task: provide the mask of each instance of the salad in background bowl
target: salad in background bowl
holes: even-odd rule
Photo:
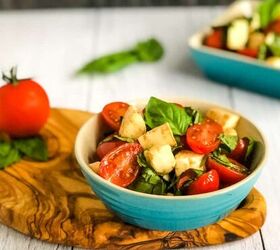
[[[280,65],[280,2],[275,0],[253,1],[242,0],[234,3],[220,16],[212,22],[212,25],[195,34],[190,38],[189,43],[190,51],[193,58],[196,63],[206,76],[215,81],[267,95],[280,98]]]
[[[78,134],[75,145],[76,157],[87,180],[98,197],[123,220],[129,223],[150,229],[169,230],[182,230],[196,228],[213,223],[221,219],[238,206],[251,190],[261,171],[265,152],[264,140],[261,134],[253,124],[233,111],[211,104],[185,100],[175,100],[168,102],[153,97],[143,105],[139,104],[131,105],[120,102],[111,103],[105,106],[100,114],[94,116],[83,126]]]
[[[204,37],[203,44],[210,47],[229,51],[260,60],[275,68],[280,69],[280,1],[276,0],[263,0],[265,1],[253,4],[250,13],[241,13],[228,22],[218,25],[214,25],[208,34]]]

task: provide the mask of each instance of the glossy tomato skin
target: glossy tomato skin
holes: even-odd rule
[[[214,151],[219,146],[220,142],[218,138],[219,134],[222,133],[223,129],[222,128],[219,124],[214,121],[210,119],[206,119],[203,123],[196,124],[192,126],[187,129],[186,137],[186,141],[189,147],[196,153],[203,154],[207,154]]]
[[[111,128],[116,131],[118,131],[120,127],[122,118],[126,112],[129,106],[127,103],[121,102],[113,102],[104,106],[103,111],[102,109],[101,115],[106,124]]]
[[[96,152],[96,153],[100,160],[106,155],[112,151],[116,148],[126,143],[127,142],[121,141],[110,141],[108,142],[104,142],[98,145]]]
[[[8,83],[0,88],[0,131],[7,133],[12,137],[25,137],[37,134],[46,122],[49,116],[50,110],[50,106],[48,97],[46,93],[42,87],[37,83],[32,80],[29,79],[25,80],[19,80],[17,84],[12,84]]]
[[[220,179],[223,183],[232,185],[244,179],[247,175],[243,173],[233,170],[219,163],[210,157],[209,156],[206,163],[207,169],[211,170],[215,170],[218,172]],[[230,160],[231,162],[237,165],[238,163],[235,161],[231,159]]]
[[[239,139],[238,143],[234,150],[229,154],[229,157],[239,162],[243,162],[245,158],[249,143],[249,139],[245,137],[246,138],[243,138]]]
[[[215,191],[219,189],[220,182],[218,172],[215,170],[211,170],[203,174],[196,180],[191,183],[186,192],[186,194],[191,195],[206,193]]]
[[[127,143],[116,148],[105,156],[101,161],[99,171],[99,175],[110,182],[122,187],[126,187],[132,183],[136,178],[139,172],[139,166],[137,162],[137,155],[142,152],[142,147],[137,143]]]
[[[205,42],[204,40],[205,45],[209,46],[209,47],[221,49],[224,47],[223,44],[223,36],[224,34],[222,29],[217,29],[215,30],[205,38]]]
[[[258,50],[257,49],[245,48],[241,50],[236,51],[238,52],[237,53],[242,55],[254,58],[257,58],[258,54]]]

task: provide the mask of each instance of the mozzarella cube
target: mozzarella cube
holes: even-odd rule
[[[164,145],[166,144],[171,146],[175,146],[178,144],[177,143],[174,137],[171,129],[168,123],[166,123],[164,124],[159,126],[149,131],[145,134],[138,138],[138,140],[141,145],[143,149],[148,149],[154,146]]]
[[[247,20],[245,19],[235,19],[228,28],[227,31],[227,47],[232,50],[239,50],[245,48],[247,41],[248,43],[249,33],[249,24]]]
[[[146,126],[143,117],[134,106],[130,106],[126,112],[123,118],[119,131],[120,136],[129,138],[136,139],[142,135],[145,134],[146,130]]]
[[[170,145],[158,145],[152,147],[144,152],[145,157],[147,161],[151,166],[158,174],[163,176],[171,172],[174,168],[176,162],[173,154]]]
[[[237,131],[233,128],[228,128],[230,129],[226,129],[224,132],[224,135],[231,136],[238,136],[238,135]]]
[[[208,111],[206,115],[209,118],[215,121],[222,126],[224,131],[228,129],[231,129],[236,127],[238,122],[240,118],[240,116],[219,108],[213,108],[209,110]]]
[[[201,166],[201,163],[203,159],[204,155],[195,153],[191,151],[186,150],[182,150],[175,155],[176,164],[175,166],[175,170],[176,176],[179,176],[184,172],[189,169],[191,169],[204,170],[204,166]]]

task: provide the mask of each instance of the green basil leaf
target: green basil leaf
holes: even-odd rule
[[[271,22],[273,18],[273,11],[277,5],[278,4],[278,0],[265,0],[260,4],[258,8],[258,12],[260,17],[260,20],[261,28],[265,28]]]
[[[194,124],[201,123],[203,121],[203,117],[200,111],[197,110],[190,107],[185,107],[185,111],[188,115],[192,117],[192,124]]]
[[[4,157],[4,156],[8,155],[11,149],[12,148],[11,143],[3,141],[0,141],[0,156]]]
[[[219,137],[221,143],[220,146],[222,149],[229,153],[233,151],[236,147],[238,143],[238,138],[237,136],[227,135],[221,134]]]
[[[191,123],[192,121],[191,117],[187,114],[183,108],[178,107],[174,104],[163,101],[154,97],[151,97],[145,109],[145,113],[144,115],[146,124],[151,128],[153,128],[161,125],[167,122],[168,122],[175,136],[176,135],[183,135],[185,134],[188,127]]]
[[[30,158],[34,160],[41,161],[47,161],[48,159],[48,153],[47,146],[44,141],[41,137],[30,137],[32,138],[17,139],[13,141],[14,148],[16,149],[23,154]]]
[[[254,150],[254,148],[256,144],[256,142],[253,138],[249,137],[248,136],[249,142],[245,156],[245,162],[248,162],[251,155]]]
[[[163,54],[164,54],[164,50],[160,42],[153,38],[143,42],[139,42],[136,47],[136,52],[140,61],[151,62],[157,61],[162,58]]]
[[[8,166],[17,162],[21,159],[20,153],[14,148],[12,148],[11,144],[6,142],[0,142],[0,169],[2,169]]]
[[[274,41],[273,43],[269,45],[269,48],[272,54],[277,57],[280,57],[280,37],[279,35],[275,35]]]

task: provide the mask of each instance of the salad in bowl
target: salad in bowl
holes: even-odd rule
[[[279,0],[265,0],[260,2],[253,1],[251,6],[254,6],[253,10],[249,9],[249,10],[239,15],[235,15],[232,19],[225,23],[213,26],[210,32],[205,35],[203,43],[205,46],[230,51],[242,55],[260,60],[275,68],[280,69],[280,4]]]
[[[170,230],[177,231],[198,228],[221,220],[237,207],[250,191],[260,175],[265,157],[266,152],[265,141],[261,133],[252,122],[232,110],[227,109],[211,103],[189,100],[185,98],[178,98],[167,101],[152,97],[150,99],[132,104],[117,102],[107,104],[100,113],[93,115],[82,127],[78,133],[75,144],[75,155],[85,178],[97,197],[113,212],[123,221],[144,228],[158,230]]]
[[[255,169],[252,165],[255,149],[260,143],[253,137],[239,134],[236,129],[240,116],[221,108],[209,108],[204,115],[197,109],[192,107],[164,101],[152,96],[144,108],[121,102],[115,102],[105,105],[101,113],[102,120],[107,127],[102,134],[98,142],[96,150],[90,157],[90,168],[107,181],[124,188],[139,192],[158,195],[176,196],[202,194],[218,190],[236,183],[246,178]]]

